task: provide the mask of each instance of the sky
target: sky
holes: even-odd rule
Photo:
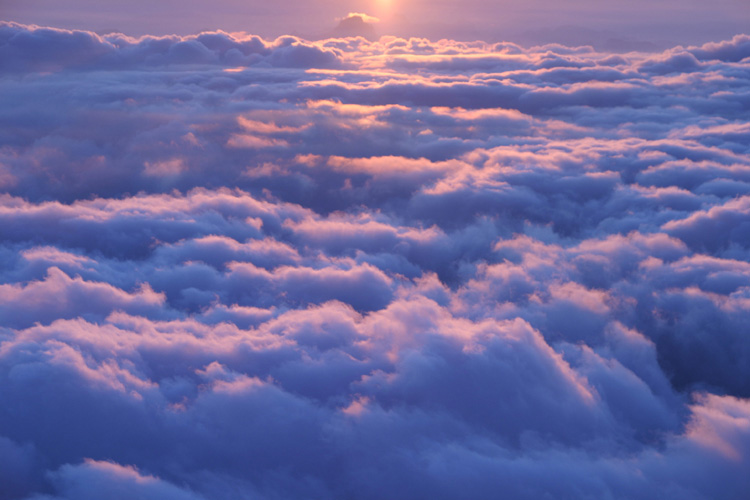
[[[745,4],[596,3],[532,4],[433,4],[254,4],[147,3],[142,4],[4,2],[0,25],[0,500],[102,500],[508,499],[743,500],[750,489],[750,150],[750,35],[734,29],[746,16]],[[544,29],[553,18],[604,36],[592,44],[564,43],[565,30]],[[504,41],[498,25],[531,32],[536,42]],[[402,36],[381,34],[398,25]]]
[[[608,50],[653,50],[725,39],[741,33],[750,25],[750,4],[744,0],[606,0],[467,0],[459,2],[451,0],[283,0],[268,2],[241,0],[131,0],[126,2],[115,0],[4,0],[0,6],[0,18],[16,22],[95,31],[102,34],[116,30],[132,36],[177,34],[188,35],[207,30],[243,31],[267,37],[291,34],[314,39],[330,36],[338,21],[351,13],[364,13],[379,19],[376,28],[378,35],[416,36],[433,39],[450,38],[462,41],[482,40],[490,42],[509,41],[525,44],[558,43],[578,45],[597,44]]]

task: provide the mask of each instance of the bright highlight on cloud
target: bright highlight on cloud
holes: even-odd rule
[[[746,324],[750,310],[750,36],[652,53],[611,54],[580,47],[353,37],[310,42],[289,35],[272,40],[223,32],[139,38],[2,23],[0,38],[0,499],[142,499],[623,498],[741,499],[750,489],[750,343]]]
[[[352,12],[346,16],[338,20],[341,21],[353,18],[360,18],[363,22],[368,23],[377,23],[381,21],[378,18],[364,13]]]

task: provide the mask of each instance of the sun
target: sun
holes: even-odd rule
[[[378,17],[386,16],[391,13],[394,4],[394,0],[374,0],[374,8]]]

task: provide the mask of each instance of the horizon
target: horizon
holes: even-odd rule
[[[247,32],[269,38],[292,35],[312,40],[324,38],[336,30],[338,21],[353,12],[365,14],[379,20],[372,25],[378,35],[407,37],[414,36],[431,39],[450,38],[459,41],[513,42],[528,45],[555,43],[574,45],[591,44],[601,46],[611,39],[625,46],[650,46],[657,50],[679,45],[697,45],[741,34],[750,23],[750,6],[739,0],[724,0],[710,4],[694,1],[686,5],[685,1],[637,2],[580,0],[564,6],[548,0],[535,0],[532,4],[515,0],[493,5],[483,0],[461,3],[460,15],[452,2],[426,3],[422,0],[401,1],[385,0],[346,2],[331,0],[321,3],[285,0],[259,10],[254,3],[223,0],[208,13],[199,1],[191,3],[167,1],[110,2],[92,12],[86,0],[79,0],[62,5],[51,0],[32,0],[4,6],[0,11],[0,19],[27,24],[92,31],[102,34],[118,32],[131,36],[156,35],[192,35],[207,31]],[[289,10],[304,15],[304,21],[288,15]]]

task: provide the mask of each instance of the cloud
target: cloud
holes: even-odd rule
[[[398,38],[335,38],[310,42],[289,35],[270,40],[243,33],[132,37],[4,23],[0,31],[0,309],[0,499],[143,498],[497,498],[640,498],[737,499],[747,490],[750,351],[745,324],[750,308],[749,195],[747,37],[653,52],[609,53],[598,48]]]
[[[705,211],[696,211],[687,218],[666,223],[664,229],[678,236],[692,246],[702,249],[709,249],[715,252],[734,244],[746,248],[750,245],[750,241],[747,237],[747,222],[746,214],[750,205],[750,197],[739,197]],[[704,240],[704,234],[713,234],[712,240]]]
[[[0,26],[0,50],[4,63],[1,68],[9,72],[52,72],[68,69],[86,70],[99,67],[116,68],[150,68],[162,66],[197,64],[247,66],[261,63],[284,67],[336,67],[339,63],[336,51],[321,49],[306,41],[290,36],[280,37],[269,43],[256,36],[241,38],[222,32],[207,33],[189,37],[157,37],[147,36],[137,39],[118,34],[100,36],[86,31],[73,31],[42,27],[30,27],[4,21]]]
[[[375,29],[373,25],[380,22],[379,18],[362,13],[350,13],[346,16],[337,20],[338,24],[329,35],[332,38],[343,38],[360,36],[372,41],[377,38]]]
[[[164,296],[153,291],[147,283],[143,285],[131,294],[124,292],[105,283],[94,283],[85,281],[79,277],[71,278],[57,267],[49,267],[44,281],[31,282],[25,285],[0,285],[0,299],[3,303],[0,312],[7,326],[26,326],[28,321],[36,321],[47,322],[54,318],[70,318],[92,314],[105,317],[111,310],[127,310],[145,315],[161,313],[161,307],[164,302]]]
[[[153,476],[143,475],[137,470],[131,466],[124,466],[114,463],[90,460],[86,460],[82,465],[65,465],[50,475],[60,494],[53,497],[34,497],[40,499],[44,498],[55,499],[95,499],[105,495],[111,498],[131,498],[181,500],[196,500],[202,497],[163,481]]]

